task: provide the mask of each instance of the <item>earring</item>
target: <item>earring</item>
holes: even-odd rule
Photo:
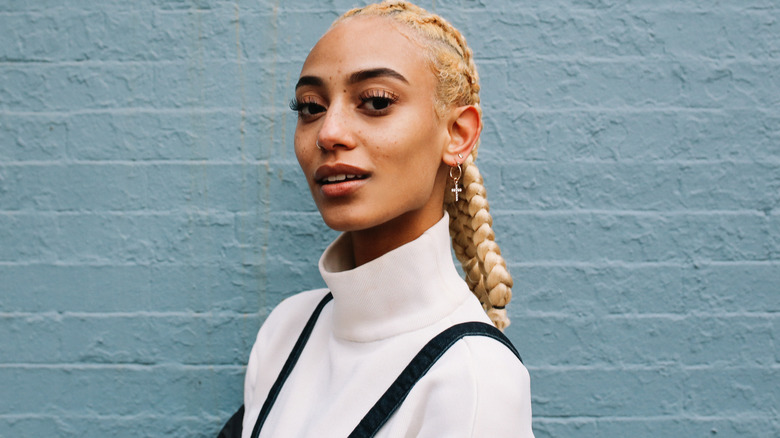
[[[459,198],[459,194],[463,190],[457,185],[462,175],[462,169],[460,163],[456,161],[456,166],[451,166],[449,173],[450,178],[453,180],[454,186],[451,190],[455,195],[455,202],[457,202]],[[454,172],[457,168],[457,174],[454,174]]]

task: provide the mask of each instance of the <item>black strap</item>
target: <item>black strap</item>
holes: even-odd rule
[[[507,346],[514,355],[522,362],[519,354],[509,339],[494,326],[480,322],[467,322],[450,327],[429,341],[412,360],[372,408],[368,412],[349,436],[349,438],[372,438],[388,420],[403,402],[413,387],[430,369],[433,365],[452,345],[465,336],[486,336],[497,340]]]
[[[280,392],[283,385],[292,371],[302,352],[304,347],[312,332],[318,318],[325,305],[333,298],[332,294],[329,292],[320,302],[315,309],[297,340],[281,371],[269,392],[259,414],[251,435],[252,438],[257,438],[263,425],[267,418],[271,408],[276,400]]]
[[[242,404],[238,410],[231,417],[223,427],[219,434],[217,438],[240,438],[242,433],[242,424],[244,413],[244,405]]]

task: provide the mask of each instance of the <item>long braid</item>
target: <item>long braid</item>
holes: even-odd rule
[[[457,203],[450,189],[453,183],[448,183],[444,205],[450,217],[450,232],[454,251],[463,268],[468,286],[480,301],[495,326],[502,330],[510,324],[505,308],[511,299],[512,279],[495,238],[483,179],[474,161],[477,157],[479,141],[461,165],[463,170],[462,178],[464,190]],[[481,115],[479,78],[474,60],[473,53],[462,34],[446,20],[415,5],[402,1],[386,1],[349,11],[334,23],[355,16],[383,16],[411,27],[422,40],[439,79],[437,90],[437,112],[455,106],[474,105]]]

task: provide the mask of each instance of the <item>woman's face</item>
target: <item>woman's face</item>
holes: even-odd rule
[[[449,139],[446,123],[437,116],[435,109],[435,90],[437,82],[421,47],[400,30],[399,25],[380,17],[355,17],[342,22],[325,34],[311,51],[303,66],[296,89],[294,105],[299,113],[295,136],[295,152],[319,211],[328,226],[338,231],[383,230],[408,241],[418,236],[441,218],[447,168],[442,161]]]

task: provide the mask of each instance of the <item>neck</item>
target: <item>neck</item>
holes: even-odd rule
[[[354,256],[355,266],[360,266],[380,257],[388,252],[416,239],[441,219],[443,215],[443,209],[439,208],[434,211],[414,212],[409,212],[381,225],[364,230],[351,231],[351,237],[352,247]]]
[[[356,267],[369,262],[399,247],[416,239],[443,217],[443,210],[444,192],[447,182],[448,167],[443,162],[439,168],[435,183],[429,200],[419,208],[408,211],[386,222],[370,228],[359,230],[350,231],[355,264]]]

